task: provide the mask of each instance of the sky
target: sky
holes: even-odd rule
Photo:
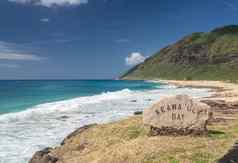
[[[193,32],[205,32],[221,26],[233,24],[238,24],[238,0],[130,0],[0,0],[0,79],[113,79],[137,64],[142,62],[148,57],[159,51],[163,47],[173,43],[185,36]]]

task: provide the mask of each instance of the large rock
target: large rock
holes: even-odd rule
[[[88,124],[90,125],[86,125],[79,128],[67,136],[61,143],[61,145],[64,145],[67,141],[76,136],[91,128],[92,127],[96,126],[98,124]]]
[[[49,148],[45,148],[44,150],[36,152],[33,156],[31,160],[30,159],[29,163],[56,163],[58,160],[59,159],[55,157],[50,154],[50,151],[53,149]]]
[[[186,95],[179,95],[177,96],[164,98],[150,108],[144,110],[143,115],[143,120],[144,124],[151,126],[151,135],[155,135],[162,134],[160,135],[173,134],[183,135],[190,134],[202,134],[207,131],[206,126],[208,120],[211,114],[210,111],[210,107],[206,104],[193,99]]]

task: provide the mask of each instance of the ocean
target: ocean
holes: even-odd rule
[[[53,147],[60,144],[64,137],[76,129],[84,125],[94,123],[105,123],[118,120],[132,115],[136,111],[141,111],[145,108],[150,106],[164,96],[183,94],[187,94],[196,98],[210,95],[208,89],[183,88],[179,88],[175,86],[146,81],[131,81],[109,80],[15,80],[5,81],[0,81],[0,163],[27,163],[33,154],[37,151],[49,146]]]

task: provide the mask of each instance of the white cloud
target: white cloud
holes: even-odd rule
[[[38,56],[31,54],[26,54],[14,53],[10,53],[0,52],[0,60],[24,60],[28,61],[26,60],[31,61],[29,60],[33,61],[37,61],[42,60],[42,58]]]
[[[20,51],[17,44],[11,43],[0,41],[0,60],[20,60],[24,61],[22,60],[29,61],[39,61],[43,59],[45,58],[43,58],[38,56],[27,52],[24,52]]]
[[[47,7],[57,6],[72,5],[79,5],[85,3],[89,2],[87,1],[89,0],[9,0],[7,1],[13,2],[25,4],[28,4],[39,5]]]
[[[127,58],[126,56],[125,62],[126,60],[126,65],[131,66],[133,66],[141,63],[145,61],[146,57],[142,55],[143,54],[136,52],[131,53]]]
[[[14,64],[10,64],[0,63],[0,67],[7,68],[19,68],[21,66]]]
[[[41,19],[40,20],[40,21],[46,23],[50,21],[50,19],[48,18],[43,18]]]

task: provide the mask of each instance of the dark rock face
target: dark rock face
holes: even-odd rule
[[[137,111],[133,113],[135,114],[133,115],[142,115],[144,113],[141,111]]]
[[[183,47],[181,47],[178,49],[172,51],[172,53],[167,53],[167,57],[170,56],[169,59],[168,63],[181,64],[207,64],[209,61],[209,56],[207,55],[208,47],[205,45],[195,45],[188,47],[187,48],[184,44]]]
[[[129,102],[133,102],[134,103],[138,101],[136,100],[132,100]]]
[[[32,158],[29,162],[30,163],[56,163],[58,160],[59,159],[55,157],[50,155],[50,152],[51,148],[47,148],[41,151],[36,152]]]
[[[165,127],[159,128],[153,127],[151,126],[149,134],[149,136],[159,136],[157,135],[164,136],[170,135],[174,136],[178,136],[185,135],[183,136],[190,135],[199,136],[206,135],[208,134],[208,130],[205,128],[204,130],[200,130],[186,129],[187,128],[182,129],[178,129],[170,127]]]
[[[62,116],[59,118],[64,119],[70,118],[67,116]]]
[[[235,113],[238,113],[238,105],[236,104],[230,104],[228,105],[225,101],[221,100],[215,100],[217,101],[211,100],[203,100],[202,102],[206,103],[207,105],[211,106],[212,110],[216,112],[220,112],[220,113],[229,115],[229,114],[231,115]]]
[[[233,149],[232,149],[222,158],[217,162],[219,163],[237,163],[238,161],[238,142],[234,145]]]
[[[78,135],[88,129],[98,124],[89,124],[91,125],[86,125],[82,127],[81,127],[70,134],[62,141],[61,145],[64,145],[67,140],[77,135]]]
[[[161,58],[162,62],[163,62],[171,64],[193,65],[204,65],[209,64],[214,65],[222,63],[228,63],[232,61],[234,61],[233,62],[238,60],[238,55],[236,54],[229,54],[217,56],[209,56],[209,47],[206,45],[192,45],[188,47],[185,46],[187,45],[182,45],[185,47],[181,47],[178,49],[174,49],[170,51],[164,55],[168,58],[162,59]]]

